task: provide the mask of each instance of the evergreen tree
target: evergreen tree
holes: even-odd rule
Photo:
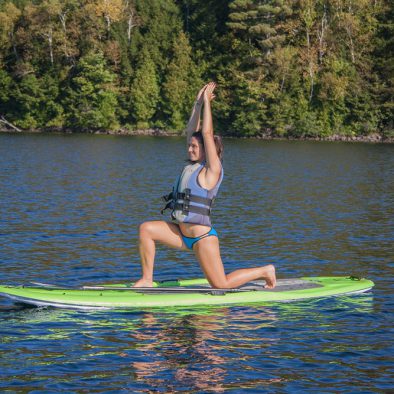
[[[153,126],[153,117],[156,113],[160,95],[159,85],[157,79],[156,69],[148,51],[149,50],[144,49],[141,54],[140,57],[130,91],[131,97],[131,113],[137,127],[141,129],[147,128]]]
[[[201,69],[207,70],[207,74],[211,77],[217,73],[219,69],[225,65],[228,54],[228,45],[229,38],[227,25],[229,10],[229,0],[178,0],[183,21],[183,28],[188,37],[193,49],[192,56]]]
[[[230,3],[231,12],[229,15],[228,27],[239,34],[242,37],[244,37],[252,43],[258,44],[267,55],[275,48],[282,45],[286,38],[284,27],[282,22],[292,14],[291,2],[282,0],[267,0],[263,2],[256,0],[235,0]]]
[[[67,96],[65,103],[67,110],[67,126],[73,129],[85,129],[85,130],[102,128],[105,129],[117,129],[119,126],[116,114],[117,102],[116,86],[114,85],[115,77],[108,69],[102,53],[95,53],[93,52],[80,59],[77,67],[76,74],[72,78],[70,86],[67,91]]]
[[[198,70],[191,57],[191,49],[187,37],[184,33],[180,33],[176,40],[174,40],[173,47],[173,55],[165,74],[165,81],[163,85],[163,111],[167,120],[167,127],[171,130],[179,131],[183,130],[188,118],[190,109],[194,100],[195,94],[202,82],[198,74]]]
[[[13,82],[11,77],[5,70],[1,69],[0,70],[0,115],[5,115],[9,112],[10,108],[10,100]]]
[[[228,98],[231,104],[227,109],[227,117],[230,122],[226,128],[232,135],[241,136],[254,136],[260,134],[264,123],[266,119],[266,107],[261,86],[259,82],[247,77],[247,75],[234,69],[232,74],[228,75],[222,85],[227,90]]]
[[[149,56],[155,65],[159,84],[163,81],[163,74],[168,64],[168,60],[171,56],[172,48],[172,44],[182,29],[182,21],[180,15],[179,9],[173,0],[135,0],[135,9],[141,20],[140,24],[136,29],[138,33],[135,32],[134,38],[131,43],[131,54],[134,59],[139,58],[140,51],[145,50],[149,52]]]
[[[59,92],[57,81],[52,78],[48,75],[39,78],[32,74],[28,74],[12,84],[12,90],[9,99],[10,104],[8,112],[15,125],[25,129],[31,129],[44,128],[48,126],[55,126],[59,127],[63,126],[63,108],[57,103]]]

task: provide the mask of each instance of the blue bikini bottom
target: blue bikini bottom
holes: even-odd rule
[[[188,249],[193,249],[193,245],[202,239],[210,236],[214,236],[218,237],[218,234],[216,230],[212,227],[211,227],[210,231],[198,237],[194,237],[194,238],[184,236],[181,231],[181,235],[184,242]]]

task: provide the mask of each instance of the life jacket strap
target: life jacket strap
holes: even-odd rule
[[[167,195],[162,196],[162,199],[166,202],[173,200],[173,197],[174,193],[172,192]]]
[[[213,203],[214,199],[207,198],[193,195],[190,192],[192,191],[188,188],[186,188],[184,193],[176,193],[175,200],[178,201],[178,200],[189,201],[193,203],[203,204],[208,206],[211,207]]]
[[[182,193],[178,193],[172,192],[167,195],[161,196],[166,203],[165,207],[161,211],[162,215],[168,209],[177,210],[181,210],[184,215],[187,215],[189,212],[199,214],[205,216],[210,216],[211,212],[211,208],[214,202],[214,199],[207,198],[193,195],[189,192],[192,191],[188,188]],[[193,205],[193,203],[202,204],[207,207],[200,207]],[[177,202],[182,201],[184,202]]]
[[[174,210],[182,210],[183,215],[187,215],[189,213],[193,213],[205,216],[210,216],[211,212],[211,208],[205,208],[192,205],[191,205],[186,202],[182,203],[175,203],[174,206]]]
[[[171,200],[168,202],[167,203],[161,211],[161,214],[165,214],[163,213],[168,209],[169,209],[173,210],[174,206],[174,202],[175,201]]]

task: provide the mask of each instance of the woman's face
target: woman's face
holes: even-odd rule
[[[204,149],[202,145],[198,140],[197,138],[193,137],[192,137],[189,144],[188,150],[189,160],[193,162],[199,162],[203,161],[205,157],[205,153]]]

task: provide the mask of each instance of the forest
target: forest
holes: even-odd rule
[[[162,130],[177,135],[182,133],[197,91],[204,82],[214,80],[219,84],[213,110],[216,131],[225,136],[245,137],[326,138],[334,136],[366,136],[375,134],[388,139],[394,138],[393,121],[394,64],[392,55],[394,35],[393,8],[390,0],[89,0],[0,0],[0,125],[1,129],[93,132],[101,130],[110,131]]]

